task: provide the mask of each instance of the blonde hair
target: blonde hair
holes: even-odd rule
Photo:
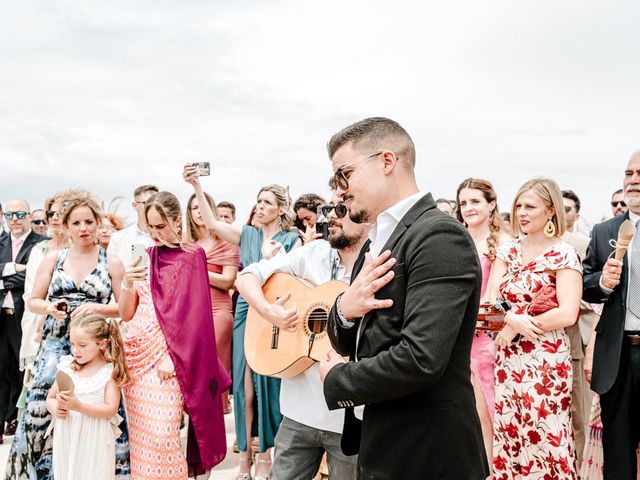
[[[97,342],[106,340],[107,346],[102,352],[107,362],[112,364],[114,368],[112,378],[116,383],[120,387],[124,386],[130,379],[124,355],[123,344],[118,325],[116,321],[112,319],[107,320],[104,316],[94,313],[85,313],[71,320],[70,329],[77,328],[82,328]],[[71,365],[76,372],[82,368],[74,359]]]
[[[544,177],[537,177],[528,181],[520,187],[514,199],[511,211],[511,224],[514,234],[521,234],[520,224],[517,220],[516,205],[520,196],[525,192],[531,190],[542,200],[546,207],[552,209],[554,213],[550,220],[553,224],[555,228],[555,236],[560,237],[566,232],[566,224],[564,206],[560,188],[554,180]]]
[[[54,196],[55,201],[59,201],[61,205],[60,215],[62,220],[63,225],[67,226],[68,224],[69,217],[73,210],[80,207],[88,207],[92,212],[97,223],[101,222],[103,214],[100,206],[100,202],[92,193],[85,189],[78,189],[80,188],[66,190]]]
[[[263,192],[270,192],[274,194],[278,207],[283,209],[283,213],[279,217],[279,221],[280,229],[286,232],[290,231],[294,224],[295,214],[291,211],[292,200],[289,194],[289,189],[276,184],[273,184],[262,187],[258,193],[258,197]]]
[[[187,204],[186,211],[187,226],[186,233],[186,240],[190,242],[195,242],[200,240],[200,233],[199,228],[194,221],[191,209],[193,201],[197,198],[195,193],[190,196]],[[205,192],[204,195],[215,219],[219,219],[217,207],[212,196]],[[212,234],[213,239],[218,238],[217,235]],[[198,208],[202,208],[200,204]]]

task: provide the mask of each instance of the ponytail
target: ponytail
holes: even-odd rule
[[[106,361],[113,365],[114,369],[112,375],[112,379],[117,383],[118,387],[122,387],[128,383],[130,379],[125,359],[122,338],[120,334],[118,323],[113,319],[107,319],[102,315],[95,313],[86,313],[73,319],[69,328],[83,328],[98,342],[106,339],[106,346],[103,352]],[[80,370],[80,365],[74,359],[72,363],[72,368],[76,371]]]

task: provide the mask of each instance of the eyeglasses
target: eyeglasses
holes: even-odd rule
[[[360,162],[377,156],[383,153],[382,151],[376,153],[342,166],[338,168],[334,174],[334,179],[335,183],[341,190],[346,191],[349,185],[348,180],[348,176],[352,172],[345,173],[345,169]]]
[[[572,207],[570,206],[564,206],[565,213],[568,213],[572,211]]]
[[[614,208],[619,207],[617,206],[627,207],[626,202],[622,201],[611,201],[611,207]]]
[[[4,216],[7,220],[11,220],[14,216],[15,217],[20,220],[26,218],[28,212],[24,211],[17,211],[15,212],[4,212]]]
[[[335,210],[335,214],[337,218],[341,218],[345,217],[348,211],[346,205],[342,204],[334,205],[330,204],[320,205],[320,211],[324,217],[328,217],[332,210]]]
[[[53,216],[57,214],[59,215],[59,211],[47,210],[46,213],[47,218],[53,218]]]
[[[46,221],[44,220],[38,219],[36,220],[32,220],[31,223],[35,225],[46,225]]]

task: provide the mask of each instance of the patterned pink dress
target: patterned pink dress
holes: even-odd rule
[[[134,316],[127,326],[124,342],[125,355],[132,379],[124,389],[130,441],[131,480],[187,480],[187,462],[180,443],[180,427],[183,411],[183,397],[177,380],[175,376],[167,380],[160,380],[157,374],[156,366],[168,351],[164,336],[156,316],[148,280],[134,284],[140,300]]]
[[[508,347],[498,347],[495,366],[496,388],[495,392],[494,449],[493,471],[495,480],[524,479],[556,480],[577,478],[571,418],[572,367],[569,340],[563,328],[541,334],[534,342],[523,338],[516,340]],[[555,282],[556,271],[564,269],[573,269],[581,272],[582,268],[574,248],[562,240],[546,252],[525,265],[523,264],[520,239],[504,245],[498,249],[497,256],[507,264],[507,271],[500,286],[501,296],[512,303],[514,312],[520,314],[525,313],[534,294],[544,285]]]

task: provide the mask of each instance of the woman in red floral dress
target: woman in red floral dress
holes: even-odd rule
[[[550,179],[538,178],[525,183],[518,192],[512,208],[512,225],[519,238],[500,247],[497,252],[492,284],[501,297],[511,302],[513,308],[505,317],[505,325],[496,338],[498,348],[495,367],[496,386],[495,397],[493,480],[521,479],[542,480],[577,479],[571,417],[572,369],[569,340],[564,329],[577,321],[582,290],[582,268],[574,248],[560,239],[565,230],[564,208],[560,191],[556,183]],[[535,316],[531,310],[532,303],[538,306]],[[549,285],[555,285],[556,292],[550,291]]]

